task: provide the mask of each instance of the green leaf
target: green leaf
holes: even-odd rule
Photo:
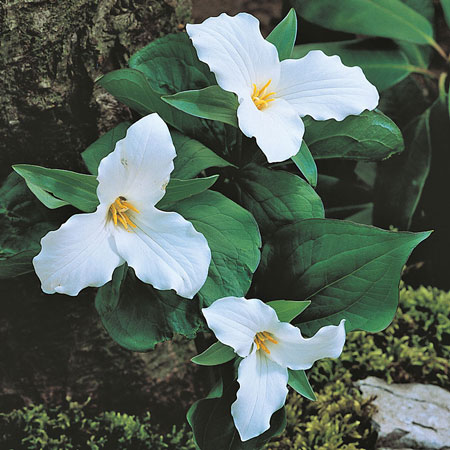
[[[337,2],[333,0],[291,0],[298,14],[309,21],[329,29],[351,33],[384,37],[402,40],[419,44],[425,44],[434,45],[432,24],[424,17],[403,3],[399,0],[341,0]]]
[[[278,318],[281,322],[290,322],[296,317],[300,314],[309,306],[311,302],[309,301],[276,300],[266,303],[276,311]]]
[[[198,194],[210,188],[218,179],[219,175],[215,175],[209,177],[192,179],[186,180],[182,180],[171,178],[166,189],[166,193],[157,205],[158,208],[163,208],[176,202]]]
[[[210,347],[200,354],[192,358],[191,361],[198,365],[211,366],[222,364],[231,360],[236,357],[234,350],[230,347],[218,341],[210,346]]]
[[[37,198],[40,201],[49,209],[56,209],[63,206],[71,204],[55,197],[51,194],[38,186],[29,181],[25,179],[26,184],[30,190]]]
[[[170,94],[192,89],[200,89],[216,83],[215,77],[207,65],[199,60],[195,49],[186,33],[178,33],[164,36],[151,42],[132,56],[129,61],[129,67],[138,70],[144,74],[149,82],[153,90],[161,94]]]
[[[441,0],[441,4],[444,14],[447,25],[450,27],[450,0]]]
[[[6,279],[16,277],[33,271],[32,260],[37,254],[39,250],[25,250],[27,251],[18,252],[9,256],[5,257],[0,257],[0,279]]]
[[[401,154],[381,163],[378,167],[375,188],[375,198],[374,223],[381,224],[394,225],[402,229],[410,229],[411,221],[419,201],[430,170],[432,153],[430,129],[430,119],[431,107],[409,124],[404,130],[405,150]]]
[[[57,224],[52,223],[48,217],[49,211],[33,196],[22,178],[13,171],[6,179],[0,189],[0,245],[0,279],[15,277],[33,271],[32,259],[39,251],[41,238],[49,231],[57,228]]]
[[[298,370],[294,371],[290,369],[288,369],[289,376],[288,383],[296,392],[303,396],[312,401],[316,401],[317,399],[312,389],[308,379],[304,370]]]
[[[172,125],[168,107],[164,108],[164,103],[160,100],[160,95],[153,91],[144,74],[137,70],[128,68],[124,68],[110,72],[100,78],[97,83],[104,88],[121,102],[138,112],[142,115],[146,115],[153,112],[158,112],[165,121]],[[166,117],[163,117],[163,111],[167,112]]]
[[[193,90],[181,92],[176,94],[162,97],[165,102],[181,111],[196,117],[213,120],[225,123],[238,128],[236,111],[239,105],[236,95],[222,89],[217,85],[198,90]]]
[[[200,450],[259,450],[274,436],[280,434],[284,429],[286,425],[286,416],[284,408],[277,411],[272,416],[269,429],[261,435],[248,441],[242,442],[234,425],[231,413],[231,404],[235,401],[238,384],[239,383],[235,382],[224,390],[221,398],[208,398],[200,400],[193,404],[187,415],[188,421],[194,433],[194,439],[196,444]]]
[[[322,50],[327,56],[339,55],[345,65],[350,66],[360,66],[369,81],[376,86],[380,92],[396,84],[413,72],[423,72],[423,67],[421,67],[411,64],[405,54],[393,43],[384,39],[356,39],[347,41],[318,43],[299,45],[294,48],[292,58],[300,58],[306,55],[309,51],[316,50]]]
[[[176,131],[171,131],[172,139],[176,150],[177,156],[174,162],[175,168],[171,175],[172,177],[180,179],[188,179],[196,176],[203,170],[213,167],[236,167],[224,159],[217,155],[211,150],[200,142],[194,139],[192,139]]]
[[[178,33],[165,36],[153,41],[130,58],[129,64],[131,68],[143,73],[153,93],[159,99],[161,95],[174,94],[184,91],[199,89],[217,84],[214,75],[206,64],[199,61],[196,51],[186,33]],[[197,118],[182,112],[161,101],[153,107],[165,121],[178,130],[192,138],[196,139],[218,153],[226,155],[230,147],[234,146],[237,132],[235,128],[223,123]]]
[[[397,41],[397,43],[408,58],[411,63],[419,67],[428,68],[433,52],[431,47],[424,45],[419,45],[404,41]],[[401,0],[404,4],[413,9],[418,13],[426,18],[430,23],[434,24],[435,9],[433,4],[433,0]]]
[[[267,41],[271,42],[277,48],[280,61],[290,58],[295,42],[297,34],[297,19],[295,11],[292,7],[286,16],[272,31],[267,37]]]
[[[203,129],[205,125],[198,119],[183,113],[172,107],[165,102],[161,100],[161,95],[152,89],[147,79],[143,73],[134,69],[126,68],[110,72],[102,77],[97,83],[104,88],[121,102],[128,106],[142,115],[146,115],[150,113],[157,112],[164,121],[181,132],[185,132],[189,134],[195,134],[194,130]]]
[[[323,204],[320,198],[307,182],[298,176],[285,171],[268,169],[260,166],[248,165],[240,172],[240,176],[237,180],[240,194],[240,204],[253,214],[265,239],[281,226],[307,218],[324,218]]]
[[[196,230],[203,234],[207,240],[212,254],[212,258],[207,280],[198,294],[204,306],[208,306],[217,299],[227,296],[244,296],[250,287],[252,276],[258,266],[260,258],[261,237],[255,220],[249,212],[219,193],[211,191],[207,191],[171,205],[170,209],[176,211],[193,224]]]
[[[99,138],[84,151],[81,154],[83,160],[90,173],[97,175],[98,173],[98,167],[101,160],[113,151],[117,142],[125,137],[127,130],[131,124],[130,122],[122,122]]]
[[[13,169],[28,182],[42,190],[55,196],[56,198],[68,203],[85,212],[91,212],[95,210],[99,202],[97,196],[96,191],[98,183],[95,176],[82,174],[64,170],[54,169],[50,169],[32,165],[21,164],[13,166]],[[43,196],[39,196],[39,201]]]
[[[357,160],[376,161],[384,159],[403,150],[403,141],[401,132],[392,120],[379,111],[366,111],[358,116],[350,116],[341,122],[333,120],[321,121],[315,121],[309,118],[305,118],[305,126],[306,130],[304,138],[311,152],[315,159],[341,158]]]
[[[147,351],[153,349],[157,343],[171,339],[176,333],[189,338],[194,338],[202,322],[197,302],[177,296],[173,291],[162,291],[154,289],[151,285],[143,283],[136,278],[133,271],[123,265],[115,270],[112,281],[98,289],[95,301],[95,306],[104,326],[112,338],[120,345],[132,351]]]
[[[305,177],[309,184],[316,188],[318,175],[317,172],[317,167],[313,157],[307,145],[303,139],[300,149],[298,153],[291,158],[294,163]]]
[[[266,271],[256,279],[261,282],[261,289],[267,297],[280,297],[303,300],[310,300],[311,304],[295,321],[306,334],[311,335],[325,325],[338,324],[341,319],[346,319],[346,330],[361,329],[372,332],[380,331],[389,325],[395,313],[398,301],[398,288],[402,268],[414,247],[428,237],[430,233],[390,232],[373,227],[340,220],[320,219],[307,219],[280,229],[266,245],[263,250],[264,266],[271,268],[270,272]]]

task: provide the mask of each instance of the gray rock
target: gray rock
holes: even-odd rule
[[[373,377],[369,377],[356,383],[365,396],[377,396],[374,402],[378,410],[373,419],[379,428],[379,434],[376,448],[387,450],[395,449],[412,450],[416,449],[427,450],[441,450],[450,449],[450,393],[438,386],[419,384],[388,384],[383,380]]]

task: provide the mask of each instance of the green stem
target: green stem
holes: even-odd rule
[[[447,55],[440,45],[433,39],[432,39],[429,41],[431,46],[447,61],[449,60],[449,55]]]
[[[415,67],[413,71],[415,72],[413,73],[418,73],[429,76],[429,77],[437,79],[440,76],[434,72],[425,68]]]
[[[447,93],[446,92],[445,88],[445,84],[447,77],[447,73],[444,72],[440,74],[438,85],[439,87],[439,95],[440,99],[445,101]]]

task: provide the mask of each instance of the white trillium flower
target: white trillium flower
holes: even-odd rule
[[[238,369],[238,381],[240,386],[237,395],[237,400],[231,405],[231,414],[242,441],[248,440],[261,434],[269,428],[272,414],[284,405],[288,391],[288,369],[297,370],[305,370],[310,368],[314,362],[325,357],[336,358],[340,356],[345,342],[345,319],[337,326],[324,326],[311,338],[304,338],[298,328],[286,322],[280,322],[274,309],[260,300],[231,297],[226,297],[216,301],[210,306],[202,310],[208,325],[220,342],[233,348],[236,353],[243,358]]]
[[[100,203],[95,212],[74,215],[56,231],[49,232],[41,241],[42,250],[33,260],[35,270],[42,284],[42,290],[46,293],[62,293],[75,296],[85,287],[99,287],[111,280],[114,269],[126,262],[133,268],[138,278],[160,290],[174,289],[181,296],[191,298],[199,291],[206,279],[211,258],[211,254],[205,237],[194,229],[193,225],[177,213],[158,210],[154,207],[164,195],[176,154],[167,126],[157,114],[150,114],[132,125],[128,130],[125,138],[117,142],[115,150],[101,161],[98,170],[98,183],[97,193]]]
[[[280,62],[276,47],[264,39],[260,32],[258,19],[246,13],[240,13],[233,17],[224,13],[217,17],[208,18],[201,24],[187,24],[187,31],[197,52],[199,59],[207,64],[216,77],[218,85],[223,89],[237,94],[239,103],[237,114],[240,129],[248,137],[255,137],[258,145],[265,154],[269,162],[285,161],[299,152],[304,132],[304,125],[300,117],[308,115],[317,120],[335,119],[340,121],[350,115],[357,115],[366,109],[371,110],[377,106],[379,98],[376,88],[368,82],[360,67],[348,67],[343,64],[338,56],[327,57],[322,51],[312,51],[300,59],[288,59]]]

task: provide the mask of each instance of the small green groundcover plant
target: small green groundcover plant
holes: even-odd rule
[[[338,448],[344,450],[374,449],[376,433],[370,420],[375,410],[369,399],[363,398],[359,390],[353,386],[353,381],[370,375],[382,377],[389,382],[426,382],[449,388],[450,347],[447,343],[450,332],[450,294],[434,289],[420,289],[403,288],[400,295],[400,309],[392,324],[382,333],[372,334],[362,331],[351,333],[340,359],[319,361],[307,374],[317,391],[317,400],[313,402],[294,392],[286,402],[287,427],[281,435],[272,439],[267,445],[267,449],[292,449],[319,450],[327,448]],[[189,450],[195,448],[192,433],[184,426],[163,433],[156,424],[151,421],[149,414],[142,418],[111,412],[95,415],[86,411],[85,404],[68,401],[65,405],[54,408],[46,408],[42,405],[36,405],[0,415],[0,443],[3,448],[18,450],[23,449],[58,450],[62,448],[73,449],[168,449]]]
[[[261,36],[257,19],[243,12],[233,17],[223,14],[197,25],[187,25],[187,32],[166,36],[148,44],[129,59],[129,67],[106,74],[97,83],[142,117],[133,123],[121,123],[93,143],[81,156],[90,174],[19,164],[0,190],[2,228],[0,274],[5,279],[35,270],[44,293],[76,296],[83,288],[97,287],[95,305],[105,329],[118,344],[132,351],[148,351],[177,333],[193,340],[199,332],[213,331],[218,341],[192,360],[199,365],[212,366],[211,394],[193,404],[186,416],[199,449],[258,449],[285,429],[288,385],[311,402],[316,397],[305,373],[319,359],[339,356],[352,331],[376,332],[388,327],[396,313],[401,270],[413,249],[431,234],[391,231],[344,220],[327,219],[319,193],[316,159],[380,161],[404,150],[403,136],[394,122],[376,108],[379,98],[375,80],[371,83],[360,68],[344,66],[339,57],[313,50],[297,60],[293,52],[297,31],[296,13],[292,9],[266,39]],[[24,183],[48,210],[43,210],[24,193]],[[303,426],[290,415],[290,426]],[[433,39],[425,42],[438,51]],[[48,213],[59,209],[59,216]]]

